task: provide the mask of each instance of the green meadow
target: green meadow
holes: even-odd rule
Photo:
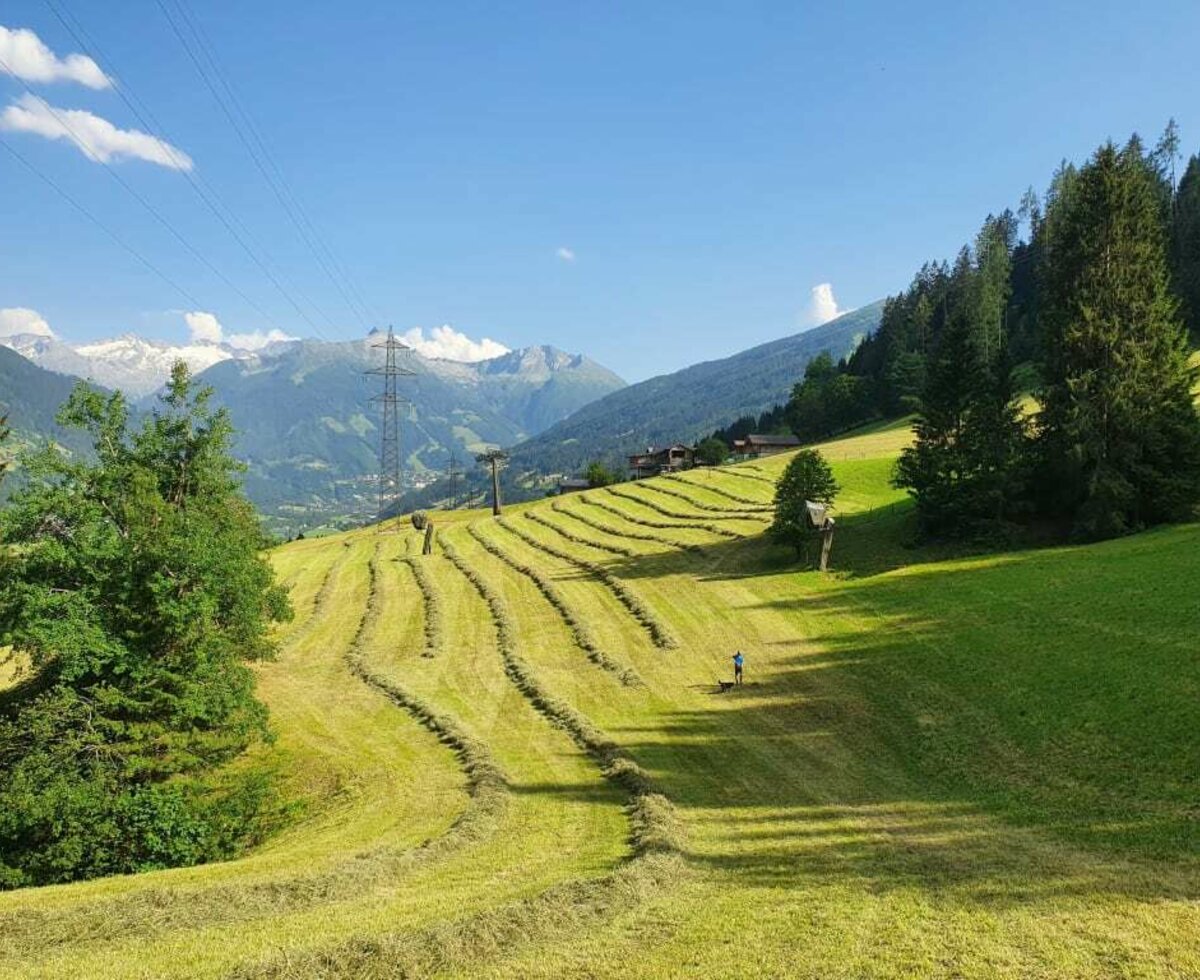
[[[889,479],[908,427],[894,423],[822,446],[842,484],[831,574],[802,571],[764,536],[783,456],[507,508],[500,522],[484,511],[435,514],[436,554],[420,557],[420,535],[406,522],[291,543],[272,555],[297,609],[277,660],[258,669],[259,696],[269,704],[277,740],[250,762],[275,766],[295,813],[288,830],[237,862],[0,894],[0,977],[257,977],[1192,977],[1200,975],[1200,596],[1200,524],[1172,527],[1102,544],[967,555],[911,546],[910,506]],[[736,649],[746,653],[746,685],[720,694]]]

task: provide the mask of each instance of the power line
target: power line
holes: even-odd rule
[[[255,249],[264,253],[269,261],[269,255],[231,208],[223,202],[214,188],[202,176],[196,177],[190,170],[180,167],[180,171],[206,207],[226,229],[248,256],[284,298],[317,335],[325,339],[317,326],[293,297],[292,291],[315,310],[332,328],[336,328],[331,318],[291,283],[291,292],[281,283]],[[113,85],[117,94],[139,121],[162,146],[167,153],[173,156],[175,151],[170,134],[154,115],[147,104],[119,79],[113,78]],[[103,65],[113,66],[114,62],[108,58],[74,15],[64,5],[60,6],[52,0],[46,0],[47,6],[84,52]],[[251,247],[244,238],[252,239],[255,248]],[[237,223],[245,237],[232,225]]]
[[[106,162],[93,155],[93,159],[103,167],[108,174],[187,249],[192,255],[277,329],[283,330],[278,322],[229,278],[191,243],[185,236],[129,183]],[[0,58],[0,69],[19,82],[30,96],[42,105],[85,152],[88,144],[55,107],[34,92],[24,80],[14,72],[4,60]]]
[[[301,217],[299,203],[290,192],[280,170],[271,158],[249,115],[241,105],[195,22],[177,0],[176,5],[178,15],[172,13],[165,0],[156,1],[170,27],[249,155],[318,264],[334,285],[364,329],[368,326],[370,312],[356,305],[346,286],[336,273],[318,245],[315,227]],[[192,32],[192,42],[186,37],[181,23]],[[218,89],[218,81],[225,90],[226,96]],[[258,143],[257,149],[251,139],[252,135]],[[208,63],[208,68],[201,60],[201,54]],[[274,176],[268,166],[275,170]]]
[[[352,294],[368,321],[382,319],[364,298],[352,274],[339,260],[336,254],[311,220],[302,202],[292,190],[282,169],[273,155],[254,118],[245,107],[217,58],[215,46],[199,20],[191,11],[188,0],[175,0],[176,5],[198,42],[216,76],[245,123],[266,162],[270,165],[280,186],[311,235],[316,246],[325,257]]]
[[[49,177],[43,173],[4,139],[0,136],[0,143],[13,157],[54,190],[65,200],[89,220],[108,235],[116,244],[129,253],[148,269],[179,293],[192,307],[198,309],[203,305],[185,289],[157,267],[148,259],[123,239]]]

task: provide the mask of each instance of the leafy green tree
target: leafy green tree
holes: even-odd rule
[[[798,558],[803,552],[805,543],[811,538],[812,530],[808,523],[806,501],[832,506],[840,488],[828,463],[817,449],[800,450],[789,463],[776,487],[775,498],[775,516],[770,532],[774,538],[795,548]]]
[[[60,424],[86,429],[94,448],[93,459],[73,458],[50,446],[30,461],[31,482],[2,517],[4,559],[0,567],[0,643],[28,657],[37,681],[0,715],[0,884],[41,883],[191,863],[227,855],[263,832],[272,804],[268,781],[248,767],[243,776],[222,775],[220,790],[205,782],[206,774],[267,735],[266,709],[253,698],[253,678],[245,663],[274,655],[269,623],[291,617],[286,595],[258,550],[264,541],[255,513],[239,491],[238,465],[229,452],[233,432],[226,414],[209,408],[209,390],[196,390],[184,365],[177,364],[160,408],[135,429],[122,394],[103,394],[80,384],[59,414]]]
[[[1043,409],[1039,418],[1039,483],[1044,507],[1070,520],[1077,535],[1102,538],[1159,522],[1185,519],[1192,514],[1200,491],[1200,424],[1192,400],[1186,338],[1168,277],[1164,178],[1135,138],[1122,149],[1106,143],[1080,171],[1059,182],[1044,219],[1042,324],[1045,334]]]
[[[607,486],[621,481],[620,476],[605,465],[602,461],[597,460],[592,462],[587,466],[584,475],[591,487],[596,488]]]
[[[725,442],[713,436],[709,436],[699,442],[695,449],[695,457],[705,465],[721,465],[729,455],[731,449]]]

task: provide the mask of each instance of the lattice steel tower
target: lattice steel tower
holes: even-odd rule
[[[399,407],[409,402],[398,395],[398,381],[399,377],[414,376],[414,372],[398,364],[397,352],[411,349],[395,338],[393,328],[389,326],[386,339],[370,346],[386,351],[383,367],[369,369],[365,374],[383,377],[383,392],[371,398],[370,403],[381,405],[382,420],[379,459],[378,505],[377,516],[381,521],[399,500],[402,490],[402,470]]]

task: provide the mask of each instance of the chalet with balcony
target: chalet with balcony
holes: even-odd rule
[[[629,472],[632,479],[638,479],[693,468],[695,461],[694,448],[679,443],[663,447],[648,447],[645,452],[629,455]]]

